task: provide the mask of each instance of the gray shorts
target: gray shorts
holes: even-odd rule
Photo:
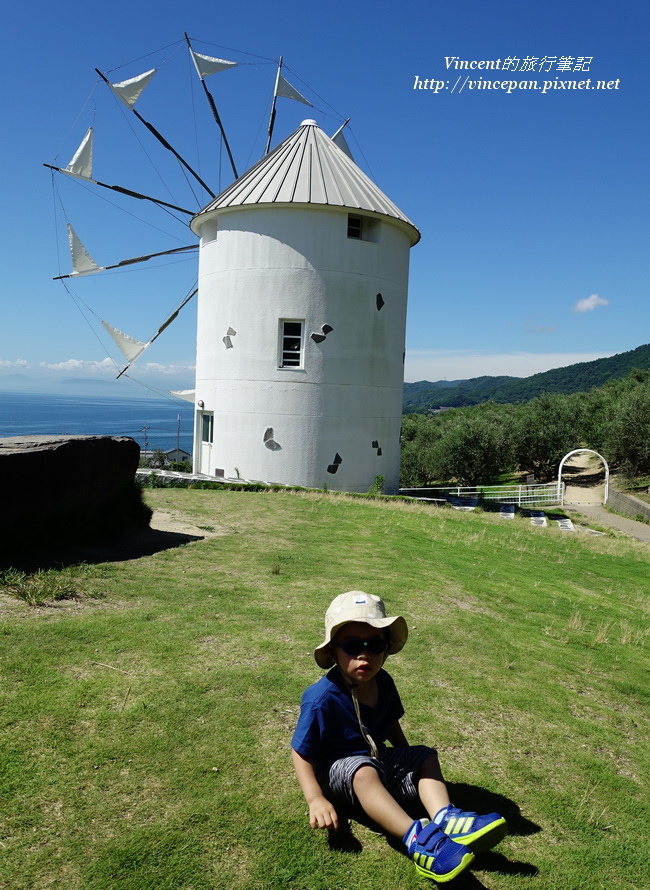
[[[334,803],[344,804],[355,809],[360,806],[353,789],[353,777],[360,767],[368,765],[376,769],[384,785],[391,795],[404,809],[408,810],[419,802],[415,776],[424,762],[436,750],[425,746],[410,746],[408,747],[388,748],[377,760],[365,755],[353,756],[335,761],[324,775],[318,776],[324,795]]]

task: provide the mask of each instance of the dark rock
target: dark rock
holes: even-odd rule
[[[25,436],[0,439],[0,564],[11,564],[12,554],[34,551],[58,544],[67,546],[99,541],[130,528],[147,528],[152,512],[143,502],[140,488],[135,482],[135,472],[138,467],[140,448],[133,439],[126,437],[92,436]]]

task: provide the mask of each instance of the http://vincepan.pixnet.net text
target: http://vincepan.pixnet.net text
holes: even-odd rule
[[[565,91],[620,90],[620,78],[612,80],[600,79],[593,73],[594,56],[549,55],[545,56],[510,56],[489,60],[463,59],[457,56],[445,56],[442,66],[442,73],[437,76],[415,74],[412,85],[413,90],[426,90],[434,94],[445,93],[460,93],[464,91],[494,90],[509,93],[520,91],[538,92],[543,95]]]

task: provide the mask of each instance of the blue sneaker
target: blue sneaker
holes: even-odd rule
[[[471,864],[474,859],[474,854],[468,847],[454,841],[437,825],[430,823],[422,828],[422,823],[416,822],[406,834],[404,840],[408,847],[408,854],[412,859],[416,869],[419,874],[440,883],[450,881]]]
[[[475,854],[489,850],[501,841],[507,833],[507,827],[506,820],[496,812],[485,815],[477,815],[476,813],[463,811],[450,805],[447,810],[440,826],[447,835],[458,844],[470,847]]]

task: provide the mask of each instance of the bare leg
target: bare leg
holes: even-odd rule
[[[352,781],[354,791],[365,813],[382,828],[394,836],[402,838],[410,827],[413,821],[410,816],[406,813],[385,788],[376,769],[370,766],[362,766],[355,774]]]
[[[450,801],[436,751],[432,751],[430,756],[426,759],[419,771],[417,785],[419,797],[432,820],[440,809],[449,805]]]

